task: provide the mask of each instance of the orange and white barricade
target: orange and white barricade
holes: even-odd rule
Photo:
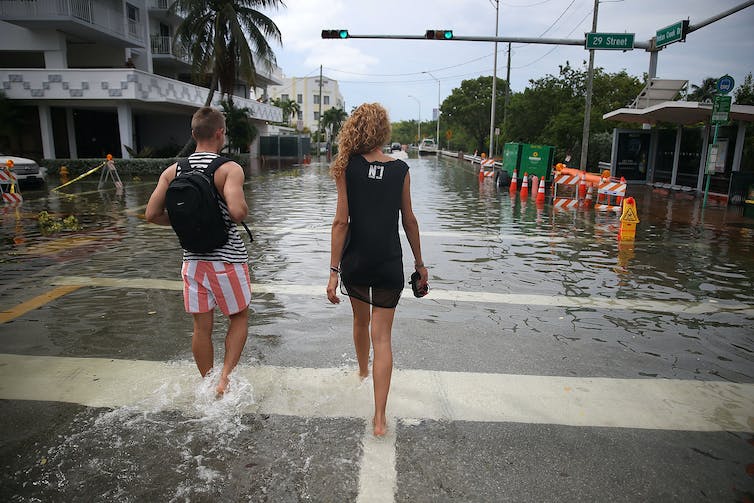
[[[580,178],[579,174],[563,173],[557,172],[553,181],[553,207],[557,209],[574,209],[578,208],[579,201],[578,196],[578,186],[580,182]]]
[[[23,198],[18,187],[16,174],[9,170],[14,166],[12,160],[7,160],[7,166],[0,168],[0,194],[2,194],[3,203],[8,204],[15,204],[23,202]]]
[[[603,178],[598,187],[598,203],[594,205],[595,210],[620,212],[622,210],[621,203],[626,193],[626,183],[624,179],[619,180]]]
[[[494,158],[483,158],[480,163],[480,173],[485,177],[490,177],[494,176],[494,166],[495,162]]]

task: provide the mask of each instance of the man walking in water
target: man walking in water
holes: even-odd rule
[[[235,224],[240,222],[247,216],[248,208],[243,191],[244,173],[240,165],[230,160],[220,165],[214,173],[213,180],[218,193],[222,198],[219,203],[223,219],[229,230],[227,242],[212,251],[198,253],[184,249],[182,270],[185,311],[193,315],[192,351],[199,371],[204,378],[214,366],[214,351],[212,341],[213,316],[215,305],[229,318],[229,327],[225,340],[225,358],[216,391],[220,396],[228,389],[229,376],[238,363],[247,338],[248,326],[248,308],[251,297],[251,289],[248,265],[248,253]],[[196,151],[187,158],[191,170],[205,170],[225,145],[225,119],[221,112],[211,107],[201,107],[193,116],[191,121],[192,135],[196,142]],[[166,194],[170,183],[182,169],[175,162],[161,174],[156,188],[150,198],[145,213],[148,222],[163,225],[171,225],[166,208]]]

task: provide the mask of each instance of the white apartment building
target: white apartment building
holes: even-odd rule
[[[299,104],[300,110],[297,117],[292,119],[292,125],[308,128],[312,131],[316,131],[318,126],[320,107],[320,79],[318,75],[310,77],[282,77],[282,85],[269,85],[268,92],[271,99],[277,98],[293,101]],[[339,88],[337,81],[323,75],[321,92],[322,100],[321,109],[322,113],[331,108],[335,107],[345,109],[345,102]]]
[[[0,5],[0,90],[9,98],[24,105],[25,117],[35,124],[25,136],[23,151],[12,153],[29,157],[62,158],[103,157],[108,153],[128,159],[127,145],[137,151],[146,147],[159,148],[175,145],[182,146],[190,136],[190,117],[206,100],[210,89],[191,83],[191,65],[183,49],[173,45],[173,35],[182,18],[169,12],[173,0],[1,0]],[[258,63],[256,89],[237,88],[233,98],[236,106],[249,108],[260,132],[264,134],[266,122],[279,122],[283,116],[279,108],[257,101],[257,95],[264,95],[267,86],[280,84],[282,74],[277,66],[270,71]],[[220,95],[217,91],[212,104],[219,107]]]

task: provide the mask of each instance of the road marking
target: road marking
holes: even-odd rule
[[[53,300],[79,289],[81,285],[61,285],[51,290],[15,306],[7,310],[0,311],[0,324],[10,321],[30,311],[38,308]]]
[[[380,503],[393,501],[397,486],[396,453],[397,423],[395,418],[390,417],[387,425],[388,431],[383,437],[378,438],[373,435],[373,426],[371,420],[367,420],[362,445],[363,452],[360,465],[359,486],[357,503]]]
[[[511,294],[487,292],[456,291],[433,289],[423,301],[432,300],[462,302],[591,309],[642,311],[697,315],[727,311],[733,311],[749,314],[754,313],[754,307],[744,304],[710,299],[705,302],[665,301],[646,299],[625,299],[593,296],[581,297],[557,295]],[[136,279],[96,277],[60,276],[52,279],[51,283],[55,285],[99,286],[104,287],[149,289],[183,290],[182,281],[140,278]],[[256,283],[251,285],[253,293],[267,293],[285,295],[301,295],[324,298],[325,287],[323,278],[323,285],[265,284]],[[404,289],[403,294],[404,299],[414,300],[411,289]]]
[[[526,241],[552,243],[566,241],[566,238],[553,236],[546,236],[509,234],[477,233],[458,231],[421,231],[421,237],[453,238],[461,240],[506,241]],[[331,227],[275,227],[253,226],[252,230],[261,234],[291,234],[314,235],[330,235],[331,231]],[[173,230],[168,226],[162,226],[155,224],[144,223],[143,227],[160,228],[164,230]],[[400,232],[401,237],[405,237],[404,233]]]
[[[522,375],[395,369],[388,408],[392,418],[556,424],[561,425],[665,430],[754,432],[754,384],[670,379],[632,379]],[[165,381],[185,383],[188,390],[198,383],[199,376],[192,361],[172,362],[0,354],[0,399],[69,402],[91,407],[137,406],[154,394]],[[237,371],[252,383],[257,401],[248,411],[301,417],[372,418],[372,387],[359,382],[354,368],[300,368],[241,365]],[[175,409],[183,409],[185,404],[175,403]]]
[[[293,368],[268,366],[250,367],[242,365],[235,371],[251,383],[257,401],[241,412],[274,414],[300,417],[361,418],[365,419],[358,502],[393,501],[397,485],[396,460],[396,418],[403,418],[407,424],[420,424],[422,420],[535,423],[576,426],[688,431],[719,431],[754,432],[754,384],[668,379],[623,379],[517,375],[396,369],[393,374],[388,412],[390,416],[389,434],[380,440],[371,436],[372,387],[359,382],[354,368]],[[150,411],[150,400],[159,402],[160,408],[192,413],[193,392],[200,378],[192,361],[169,362],[0,354],[0,399],[67,402],[92,407],[133,407]],[[162,390],[166,382],[188,392],[172,398],[173,403],[166,408]]]

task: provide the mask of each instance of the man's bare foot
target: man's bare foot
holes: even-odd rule
[[[359,377],[361,381],[363,381],[369,377],[369,372],[368,370],[364,372],[360,371],[359,372]]]
[[[385,417],[379,420],[375,417],[373,420],[373,432],[374,436],[380,437],[384,436],[387,432],[387,427]]]
[[[228,389],[229,383],[229,379],[227,376],[221,375],[219,381],[219,382],[216,388],[216,394],[218,397],[222,397]]]

